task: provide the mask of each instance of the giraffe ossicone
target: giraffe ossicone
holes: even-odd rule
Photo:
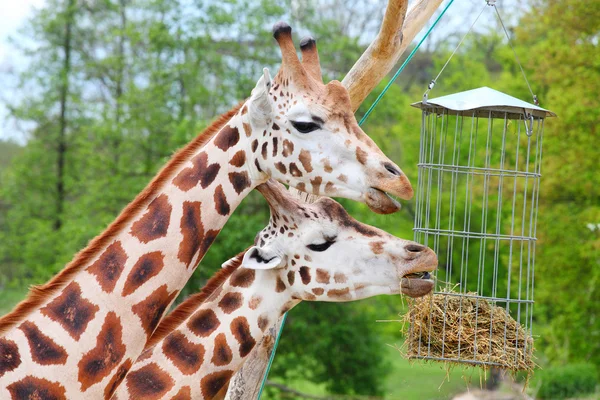
[[[264,71],[249,99],[223,116],[175,155],[144,190],[132,201],[106,230],[93,240],[58,274],[44,285],[32,289],[28,297],[0,320],[0,357],[11,361],[0,365],[0,398],[13,398],[15,391],[37,393],[48,390],[73,398],[95,399],[110,396],[142,351],[145,343],[232,213],[251,189],[271,178],[313,194],[344,197],[366,203],[372,210],[382,213],[396,212],[400,205],[385,193],[406,199],[412,197],[413,191],[407,178],[359,127],[353,115],[347,91],[338,81],[322,84],[319,60],[314,40],[302,41],[302,62],[298,59],[291,35],[291,27],[280,23],[273,31],[282,53],[282,65],[274,79]],[[49,350],[42,357],[36,349],[40,346]]]
[[[189,398],[208,400],[224,393],[231,377],[241,366],[254,347],[260,342],[267,328],[301,301],[346,302],[384,294],[390,295],[403,293],[413,297],[423,296],[432,290],[433,282],[429,273],[437,268],[437,257],[431,249],[413,242],[395,237],[379,229],[356,221],[334,200],[323,198],[312,204],[307,204],[293,198],[284,186],[271,180],[257,187],[268,201],[271,209],[271,221],[256,237],[254,246],[227,261],[201,292],[187,299],[161,322],[142,355],[136,362],[114,396],[120,400],[147,397],[154,399],[169,399],[179,393],[186,393]]]

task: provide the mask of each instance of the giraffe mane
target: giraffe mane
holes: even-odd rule
[[[200,148],[213,138],[240,109],[244,102],[242,102],[213,121],[207,128],[188,144],[177,152],[135,199],[129,203],[114,221],[99,235],[92,239],[84,249],[77,253],[71,262],[67,264],[65,268],[43,285],[31,285],[27,298],[17,304],[13,310],[0,318],[0,336],[18,323],[27,315],[41,305],[50,297],[65,287],[68,282],[103,249],[114,239],[117,235],[148,203],[162,187],[165,181],[172,177],[175,171],[182,165]]]
[[[154,346],[181,324],[205,301],[238,269],[242,262],[244,254],[249,249],[246,249],[228,261],[225,266],[214,274],[207,282],[201,291],[190,296],[180,304],[170,313],[165,317],[161,321],[151,336],[146,343],[145,350]]]

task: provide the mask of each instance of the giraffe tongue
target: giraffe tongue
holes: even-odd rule
[[[366,203],[369,208],[373,211],[380,214],[388,214],[393,213],[399,210],[401,206],[396,200],[392,198],[386,193],[378,189],[374,188],[370,188],[367,192],[366,197]]]

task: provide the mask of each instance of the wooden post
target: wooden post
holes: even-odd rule
[[[417,0],[407,13],[408,0],[389,0],[380,31],[375,39],[344,78],[342,82],[349,92],[354,112],[356,111],[368,95],[391,70],[409,45],[437,9],[443,0]],[[281,324],[281,317],[277,323],[271,326],[260,343],[253,350],[243,365],[231,379],[225,400],[248,400],[257,398]],[[319,197],[291,189],[300,198],[307,202],[312,203]]]

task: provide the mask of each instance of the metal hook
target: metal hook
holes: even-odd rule
[[[533,133],[534,117],[532,113],[528,113],[524,108],[524,121],[526,129],[526,135],[529,137],[533,135]]]

